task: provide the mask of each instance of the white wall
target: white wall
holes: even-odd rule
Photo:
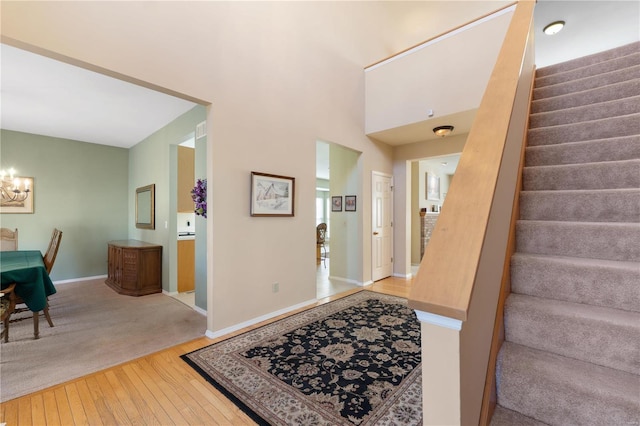
[[[362,153],[357,163],[360,176],[370,176],[371,170],[392,173],[392,148],[364,137],[364,66],[496,8],[501,2],[350,2],[5,2],[2,6],[1,29],[4,40],[79,64],[88,64],[97,69],[212,104],[207,108],[207,156],[211,214],[207,220],[208,252],[208,330],[217,331],[315,298],[315,249],[313,228],[315,213],[315,152],[317,140],[328,140]],[[295,218],[254,218],[249,216],[249,180],[251,170],[296,177]],[[362,214],[358,238],[361,242],[355,268],[360,282],[371,280],[370,214]],[[370,178],[360,179],[359,206],[370,207]],[[274,281],[280,282],[280,293],[270,292]]]

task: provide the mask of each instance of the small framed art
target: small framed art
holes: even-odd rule
[[[356,211],[356,196],[354,195],[347,195],[349,196],[345,196],[345,211],[349,211],[354,212]]]
[[[331,205],[332,207],[331,211],[334,212],[341,212],[342,210],[342,196],[332,196],[332,201]]]

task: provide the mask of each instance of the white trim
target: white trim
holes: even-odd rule
[[[171,292],[163,289],[162,292],[164,294],[168,296],[173,296],[171,297],[178,295],[179,293],[177,291]]]
[[[373,282],[375,281],[370,280],[368,281],[367,281],[363,283],[362,284],[363,288],[365,286],[369,286],[375,283]]]
[[[207,311],[199,307],[194,305],[192,308],[193,308],[193,310],[202,315],[206,317],[207,315]]]
[[[455,319],[423,311],[415,310],[417,317],[420,322],[425,322],[430,324],[455,330],[460,331],[462,327],[462,321]]]
[[[363,70],[366,72],[373,70],[381,66],[414,53],[426,47],[434,44],[470,29],[478,25],[486,22],[507,13],[515,11],[516,4],[493,13],[478,20],[446,33],[412,48],[400,53],[385,60],[370,66]]]
[[[304,302],[273,312],[264,315],[226,328],[218,331],[206,330],[205,336],[214,339],[239,330],[245,328],[281,315],[286,314],[294,310],[306,307],[312,307],[310,305],[317,302],[318,299],[312,299],[312,300]]]
[[[411,273],[407,274],[395,273],[394,272],[392,276],[395,277],[407,279],[410,279],[414,276]]]
[[[370,285],[367,283],[372,283],[372,281],[369,281],[366,283],[351,279],[340,277],[333,276],[329,276],[329,280],[333,281],[337,281],[353,285],[361,286]]]
[[[56,285],[66,284],[76,282],[92,280],[98,279],[107,278],[107,275],[97,275],[99,276],[94,276],[78,278],[71,279],[65,280],[53,281],[53,284]]]

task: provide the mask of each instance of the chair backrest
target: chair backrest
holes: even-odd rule
[[[49,246],[45,254],[44,259],[45,267],[48,273],[50,273],[54,264],[57,255],[61,240],[62,232],[56,228],[53,231]]]
[[[326,223],[319,223],[321,224],[317,225],[316,231],[317,239],[317,244],[323,244],[325,241],[327,227]]]
[[[0,251],[13,251],[18,250],[18,229],[12,230],[8,228],[0,228]]]

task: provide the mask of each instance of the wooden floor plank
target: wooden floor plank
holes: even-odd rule
[[[65,385],[64,389],[71,413],[71,417],[76,425],[95,424],[90,422],[86,414],[82,401],[75,383],[71,383],[66,385]]]
[[[140,396],[135,389],[132,394],[127,388],[126,383],[123,383],[122,378],[117,376],[118,368],[105,371],[105,378],[111,387],[124,412],[129,419],[130,423],[135,424],[154,424],[158,423],[156,418],[146,410],[142,412],[133,400]]]
[[[175,408],[155,384],[151,381],[145,382],[145,378],[138,373],[135,367],[138,364],[132,363],[123,366],[122,370],[130,382],[139,392],[141,397],[141,401],[147,405],[149,409],[153,411],[160,424],[169,424],[184,421]]]
[[[169,377],[164,370],[164,366],[161,364],[154,364],[152,357],[148,357],[139,361],[139,363],[145,372],[150,375],[164,395],[168,398],[182,417],[186,420],[186,424],[201,424],[203,422],[193,411],[189,406],[189,400],[184,400],[178,386],[172,385],[164,378]]]
[[[35,393],[31,398],[31,415],[32,421],[34,425],[46,425],[46,417],[44,411],[44,400],[43,393]]]
[[[116,420],[115,414],[111,410],[110,405],[107,405],[107,399],[103,393],[97,379],[97,375],[92,375],[86,378],[86,384],[94,404],[101,420],[105,425],[126,424]]]
[[[57,406],[58,414],[60,421],[61,425],[72,425],[75,423],[66,391],[65,391],[64,387],[58,387],[53,390],[55,397],[55,401]]]
[[[82,404],[87,420],[87,424],[92,425],[100,426],[104,424],[98,408],[88,386],[86,379],[80,379],[74,383],[67,385],[67,391],[69,393],[77,392]],[[69,390],[68,387],[75,385],[76,390]]]
[[[135,375],[153,397],[157,404],[161,405],[171,420],[166,424],[187,424],[187,422],[173,402],[167,396],[147,372],[145,368],[144,361],[138,359],[138,361],[127,366],[126,371],[128,375],[131,370],[131,375]],[[136,383],[138,382],[132,378],[132,382]]]
[[[19,404],[17,400],[13,400],[2,405],[0,423],[4,423],[7,425],[17,425],[19,421]]]
[[[18,399],[18,411],[19,423],[17,424],[24,425],[36,424],[33,422],[31,406],[31,399],[28,395]]]
[[[323,299],[306,307],[236,331],[227,335],[213,339],[202,337],[87,376],[0,404],[1,421],[8,424],[47,426],[51,424],[74,425],[127,425],[132,424],[219,425],[256,425],[251,419],[181,359],[182,355],[280,319],[292,314],[346,295],[351,292]],[[411,289],[412,281],[398,278],[389,278],[370,285],[365,289],[407,298]]]

